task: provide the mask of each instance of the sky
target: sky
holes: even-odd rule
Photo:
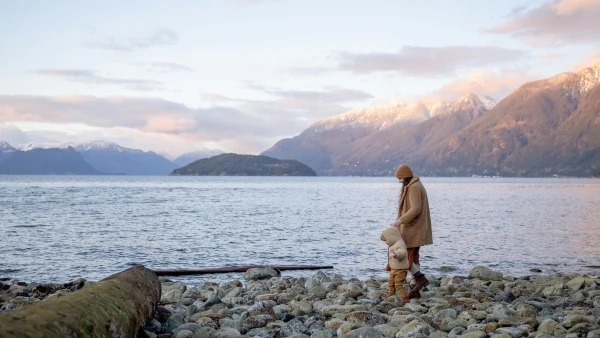
[[[297,135],[316,121],[356,108],[417,100],[454,100],[473,92],[500,100],[524,83],[568,71],[576,71],[600,60],[600,0],[460,0],[456,1],[438,0],[415,1],[393,0],[186,0],[54,1],[0,1],[0,139],[20,148],[30,143],[46,146],[105,139],[127,147],[153,151],[172,158],[189,151],[217,148],[227,152],[258,154],[282,139]]]

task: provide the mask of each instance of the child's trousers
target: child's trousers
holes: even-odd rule
[[[407,293],[404,287],[404,283],[406,279],[407,274],[407,270],[400,270],[392,269],[389,276],[388,283],[388,296],[394,296],[398,291],[400,297],[404,298],[408,297]]]

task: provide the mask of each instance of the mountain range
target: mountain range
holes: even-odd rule
[[[0,173],[11,174],[114,174],[137,175],[167,175],[175,169],[186,165],[199,159],[210,156],[219,150],[201,151],[183,154],[177,159],[178,163],[173,162],[154,152],[123,147],[113,142],[101,141],[93,141],[75,145],[67,144],[54,148],[39,148],[33,144],[29,144],[21,150],[17,149],[6,142],[0,140]]]
[[[280,140],[260,154],[272,158],[297,160],[315,170],[318,175],[390,176],[401,162],[410,164],[417,174],[425,176],[470,176],[474,175],[497,176],[600,176],[600,63],[574,73],[564,73],[545,79],[526,83],[497,103],[493,99],[473,93],[454,101],[411,101],[366,108],[359,108],[315,122],[297,136]],[[68,150],[66,157],[33,152],[35,145],[28,146],[24,152],[0,140],[0,172],[4,172],[17,161],[33,164],[25,157],[71,158],[75,150],[95,171],[112,174],[147,175],[166,175],[197,160],[221,154],[220,150],[208,150],[184,154],[172,162],[156,153],[123,147],[111,142],[99,141],[59,147]],[[15,172],[14,167],[8,171]]]
[[[102,174],[83,159],[83,156],[71,147],[64,149],[55,148],[47,149],[38,148],[27,151],[14,151],[0,163],[0,174],[44,175],[95,175]]]
[[[272,147],[260,154],[282,159],[295,159],[310,166],[320,175],[365,175],[369,176],[392,175],[399,163],[409,163],[419,175],[440,176],[502,175],[507,176],[600,176],[600,63],[575,73],[563,73],[550,78],[524,84],[497,104],[490,98],[475,94],[470,94],[454,102],[443,101],[430,103],[419,102],[405,103],[355,110],[316,122],[297,136],[279,141]]]

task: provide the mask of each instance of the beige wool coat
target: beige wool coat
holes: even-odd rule
[[[396,270],[405,270],[409,268],[407,249],[400,233],[398,229],[393,227],[388,227],[383,231],[382,236],[388,246],[388,253],[393,253],[395,256],[395,258],[388,258],[388,263],[391,269]]]
[[[432,236],[432,231],[430,213],[427,195],[426,191],[418,176],[414,176],[408,184],[403,189],[398,209],[398,218],[401,222],[400,231],[407,248],[414,248],[428,245],[433,243]]]

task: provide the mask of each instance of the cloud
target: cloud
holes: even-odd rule
[[[180,72],[195,72],[195,70],[189,67],[180,64],[169,62],[155,62],[148,65],[150,66],[150,70],[163,73]]]
[[[328,88],[322,91],[299,91],[257,87],[271,95],[274,99],[262,101],[230,98],[217,94],[203,94],[218,101],[235,102],[234,107],[215,106],[204,108],[194,108],[178,103],[157,98],[113,97],[100,97],[79,95],[50,97],[46,96],[10,95],[0,95],[0,123],[36,123],[60,125],[78,124],[99,128],[105,132],[113,130],[134,130],[145,135],[160,135],[174,139],[184,140],[189,145],[200,142],[229,151],[255,153],[265,150],[279,140],[297,134],[309,126],[312,122],[349,110],[342,103],[371,98],[370,94],[354,90],[339,88]],[[100,135],[94,135],[94,139],[105,138]],[[67,136],[62,142],[71,141]],[[149,143],[153,138],[147,138]]]
[[[95,85],[118,85],[132,90],[143,91],[152,91],[161,89],[161,83],[156,81],[137,79],[126,79],[106,77],[97,75],[92,70],[80,69],[40,69],[34,71],[34,73],[47,76],[58,77],[70,81]]]
[[[407,76],[413,76],[418,77],[422,76],[437,77],[454,75],[460,70],[471,69],[490,66],[505,63],[512,63],[525,56],[524,51],[493,46],[457,46],[435,47],[404,46],[397,53],[369,53],[363,54],[343,52],[337,56],[338,65],[336,69],[359,74],[378,72],[395,72]]]
[[[12,125],[8,124],[0,123],[0,141],[4,141],[7,142],[13,146],[26,143],[29,141],[27,134],[20,129]]]
[[[177,32],[167,28],[158,29],[148,37],[135,37],[126,39],[123,41],[119,41],[113,37],[109,37],[102,40],[104,41],[87,42],[83,43],[85,47],[93,49],[100,49],[117,51],[128,52],[151,47],[165,45],[174,45],[178,40],[178,36]]]
[[[553,5],[558,15],[571,15],[578,12],[593,11],[597,12],[600,11],[600,1],[594,0],[561,0]]]
[[[324,73],[332,71],[332,69],[331,68],[321,67],[295,67],[288,69],[288,72],[293,75],[320,75]]]
[[[335,103],[339,104],[347,102],[358,101],[373,98],[371,94],[362,91],[342,88],[334,87],[329,87],[322,91],[311,91],[289,90],[284,90],[276,88],[270,88],[259,86],[249,86],[252,88],[280,98],[289,99],[293,99],[325,103]]]
[[[202,93],[201,95],[200,93],[200,98],[204,101],[206,101],[212,103],[216,103],[235,102],[247,102],[247,100],[242,100],[229,97],[216,93]]]
[[[572,70],[574,71],[578,71],[584,68],[592,66],[600,63],[600,51],[597,51],[586,57],[580,62],[574,65]]]
[[[531,9],[517,9],[512,12],[507,22],[488,30],[490,32],[510,35],[522,39],[534,46],[552,45],[599,44],[598,33],[600,29],[600,0],[553,0]]]
[[[274,2],[281,2],[284,0],[230,0],[237,4],[242,5],[253,5],[261,3]]]
[[[125,127],[108,128],[92,127],[82,124],[60,124],[43,122],[39,123],[24,122],[15,124],[19,127],[8,126],[12,129],[18,130],[22,137],[6,141],[16,148],[22,148],[30,144],[44,148],[48,148],[67,145],[74,145],[95,140],[107,140],[123,146],[146,151],[153,151],[173,159],[183,153],[198,148],[202,148],[202,144],[194,145],[195,139],[183,137],[176,135],[147,132]],[[0,124],[0,140],[2,140],[2,128]]]
[[[522,72],[510,70],[490,71],[492,70],[483,70],[479,71],[475,71],[464,77],[453,80],[429,96],[438,97],[449,100],[455,100],[471,93],[475,93],[491,97],[497,100],[501,100],[519,87],[527,82],[540,78],[528,72]]]

